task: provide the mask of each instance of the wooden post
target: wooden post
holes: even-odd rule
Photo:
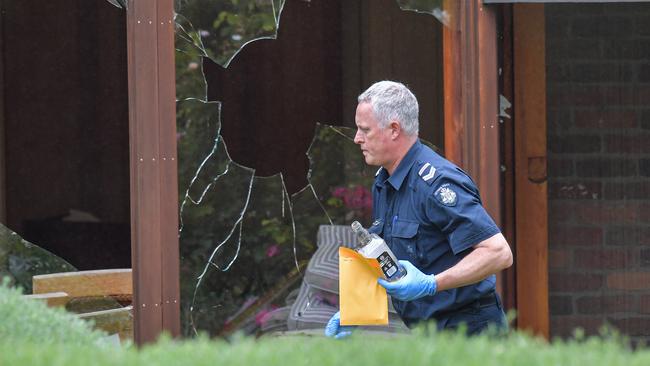
[[[127,17],[128,66],[129,76],[129,114],[131,181],[131,217],[134,300],[133,304],[135,313],[134,336],[137,344],[154,341],[163,330],[175,336],[180,334],[179,263],[178,250],[178,209],[175,113],[175,90],[173,0],[139,0],[130,2]]]
[[[514,59],[514,111],[515,189],[517,273],[516,277],[518,316],[518,326],[549,338],[548,275],[548,213],[546,159],[546,84],[545,61],[545,17],[543,4],[516,4],[513,11]]]
[[[502,205],[503,199],[501,185],[500,125],[498,118],[499,109],[496,22],[496,8],[492,6],[484,6],[480,0],[463,1],[445,0],[444,8],[449,15],[449,23],[443,29],[444,115],[445,141],[445,157],[467,171],[477,183],[485,207],[497,224],[502,227]],[[502,292],[502,275],[497,274],[497,289]]]
[[[501,209],[498,101],[496,19],[495,7],[482,5],[480,0],[464,1],[446,0],[445,9],[450,15],[450,22],[443,30],[444,107],[445,123],[445,157],[463,168],[477,181],[485,207],[499,225],[501,224]]]
[[[515,211],[514,146],[513,105],[505,111],[508,116],[500,116],[502,132],[501,136],[502,140],[501,148],[502,162],[504,168],[503,183],[503,222],[502,231],[511,246],[515,259],[517,258],[515,234]],[[506,100],[511,103],[514,99],[513,81],[514,77],[513,71],[512,28],[512,5],[508,4],[501,7],[502,15],[500,50],[501,56],[501,74],[500,87],[501,93]],[[504,305],[506,309],[516,309],[516,272],[517,264],[516,259],[515,264],[504,272],[502,284]]]

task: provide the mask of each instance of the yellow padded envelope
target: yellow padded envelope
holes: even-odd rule
[[[344,247],[339,247],[339,284],[341,325],[388,325],[388,310],[387,295],[385,289],[378,284],[377,280],[382,274],[379,264],[376,259],[368,259],[355,251]]]

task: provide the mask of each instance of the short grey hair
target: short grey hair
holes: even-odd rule
[[[419,110],[418,102],[415,96],[404,84],[397,82],[384,80],[375,83],[358,96],[358,103],[369,103],[381,128],[385,128],[391,121],[395,120],[399,121],[402,128],[405,133],[410,136],[417,135],[419,131],[419,124],[418,120]]]

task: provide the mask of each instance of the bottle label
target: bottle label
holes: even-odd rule
[[[388,253],[389,252],[384,252],[378,256],[377,259],[383,272],[387,278],[389,278],[393,276],[397,271],[397,266],[396,264]]]

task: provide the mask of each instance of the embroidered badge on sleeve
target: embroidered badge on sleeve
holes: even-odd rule
[[[457,202],[457,195],[455,191],[450,187],[448,183],[441,185],[435,192],[434,195],[438,201],[444,205],[449,206],[455,206]]]

